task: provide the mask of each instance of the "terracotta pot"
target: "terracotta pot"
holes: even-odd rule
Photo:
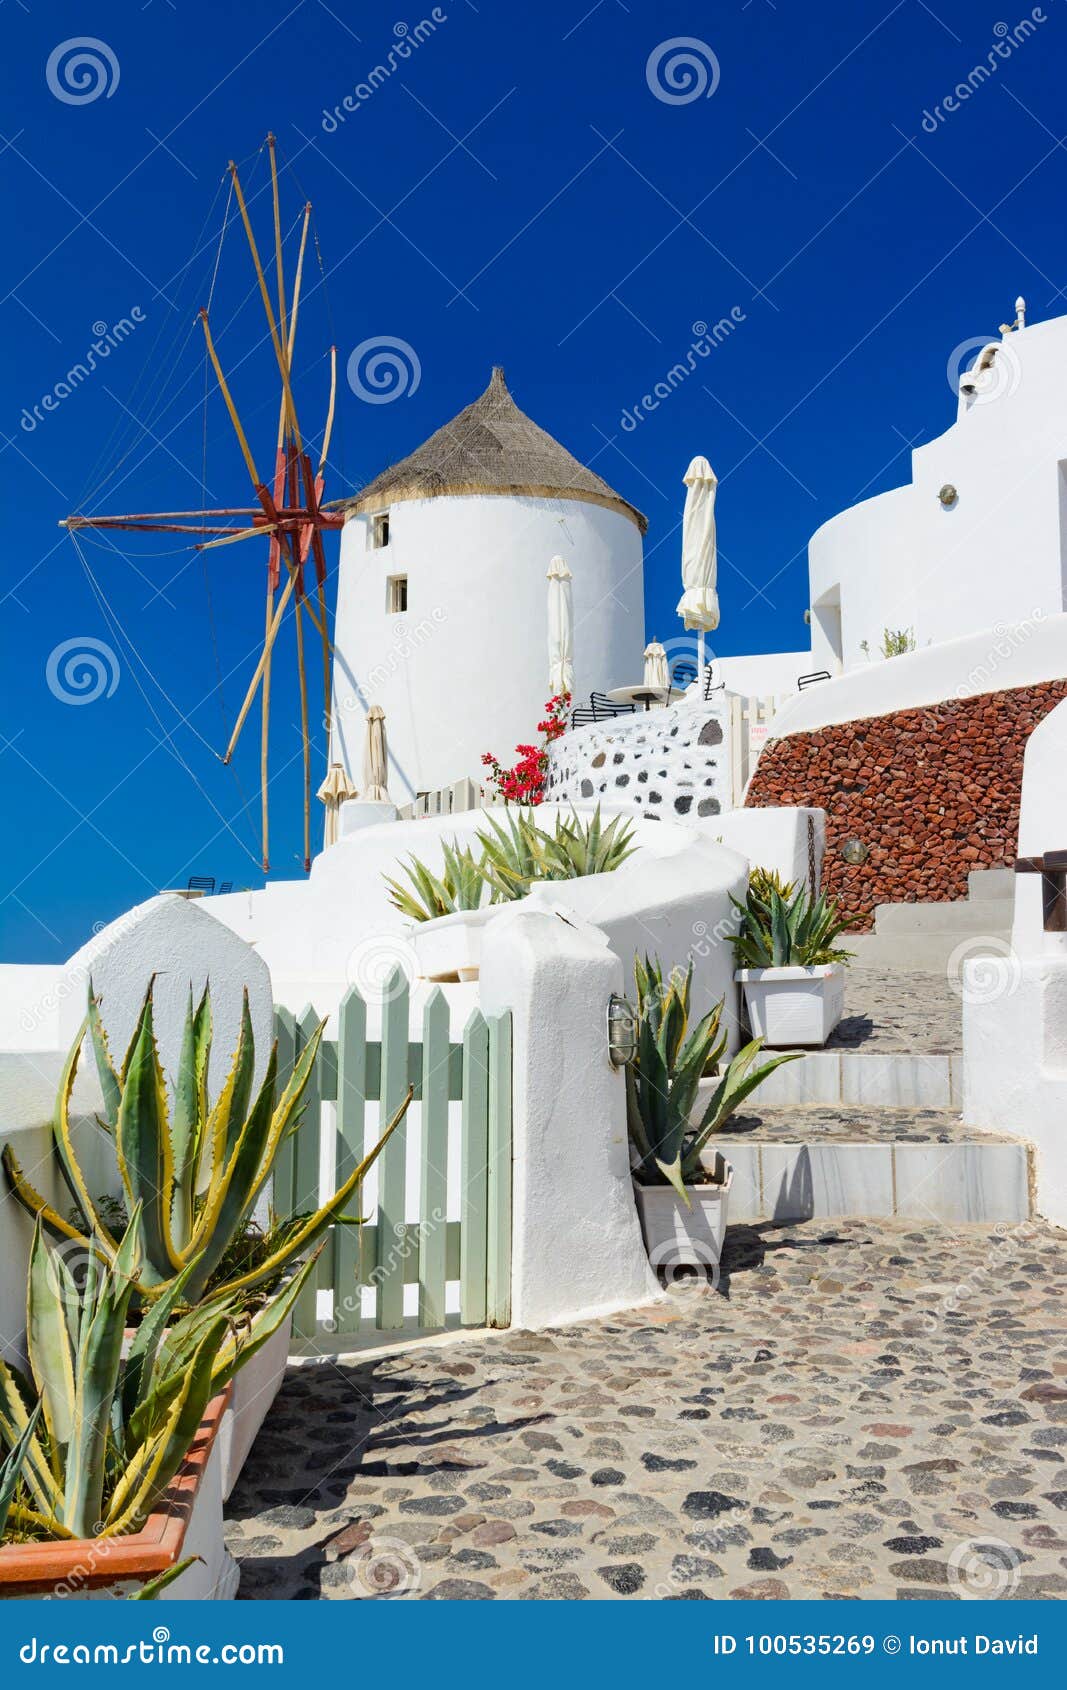
[[[228,1599],[235,1594],[239,1573],[222,1540],[221,1451],[215,1440],[231,1395],[229,1386],[209,1403],[194,1443],[168,1490],[138,1532],[110,1538],[55,1540],[6,1545],[0,1548],[0,1599],[47,1595],[77,1597],[121,1596],[193,1553],[203,1557],[164,1592],[168,1599]]]

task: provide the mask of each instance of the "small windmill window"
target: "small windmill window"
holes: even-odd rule
[[[406,612],[408,605],[407,577],[403,575],[397,575],[386,578],[387,593],[386,608],[388,614],[397,614]]]
[[[370,545],[373,550],[388,546],[390,525],[388,511],[373,516],[371,521],[370,538]]]

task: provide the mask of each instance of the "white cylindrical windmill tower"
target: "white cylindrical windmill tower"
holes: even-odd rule
[[[510,765],[516,743],[534,741],[546,700],[547,568],[556,553],[565,556],[573,577],[575,692],[583,696],[638,678],[644,641],[642,515],[515,406],[499,367],[482,395],[411,455],[378,477],[349,503],[342,538],[336,617],[332,762],[341,762],[358,787],[367,712],[380,704],[388,722],[389,790],[396,803],[482,773],[481,754],[489,749]]]

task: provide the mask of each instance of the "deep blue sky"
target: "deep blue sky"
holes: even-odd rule
[[[197,871],[256,884],[255,837],[240,800],[256,792],[257,734],[253,721],[233,776],[214,759],[252,667],[262,622],[260,542],[214,553],[208,571],[171,536],[85,551],[97,582],[147,670],[106,620],[57,519],[73,508],[184,508],[201,503],[203,352],[193,318],[210,285],[214,249],[197,247],[230,155],[251,162],[270,127],[297,174],[284,188],[287,227],[306,194],[314,200],[326,285],[312,260],[300,342],[302,419],[317,435],[325,402],[324,349],[390,335],[410,343],[422,368],[417,392],[370,406],[343,384],[329,493],[354,489],[474,398],[499,361],[521,406],[650,516],[646,561],[647,631],[675,636],[681,477],[691,454],[705,452],[719,474],[721,653],[803,646],[808,535],[843,505],[908,478],[908,443],[937,435],[955,415],[945,363],[959,343],[994,332],[1023,291],[1033,320],[1060,313],[1067,276],[1067,156],[1060,145],[1067,42],[1064,0],[1044,0],[1045,22],[943,123],[922,120],[1030,9],[964,0],[725,0],[713,7],[690,0],[444,0],[444,20],[333,133],[322,121],[431,7],[190,0],[5,0],[1,11],[3,275],[4,680],[2,958],[56,961],[128,905]],[[225,361],[262,462],[273,452],[277,384],[256,298],[221,332],[251,282],[239,227],[228,234],[212,307]],[[286,649],[276,683],[273,865],[281,875],[300,872],[297,700]],[[721,74],[713,97],[667,104],[648,87],[648,56],[675,37],[694,37],[714,53]],[[84,35],[104,40],[119,68],[112,94],[74,105],[55,98],[45,72],[54,47]],[[88,635],[119,654],[111,695],[74,707],[48,688],[49,654]],[[736,307],[745,319],[687,383],[629,433],[620,419],[691,347],[694,323],[717,321]],[[31,431],[24,418],[88,351],[98,323],[113,325],[137,307],[144,323]],[[220,504],[248,502],[244,473],[217,401],[209,409],[206,482]],[[131,446],[110,486],[91,490]],[[252,206],[265,243],[267,199]]]

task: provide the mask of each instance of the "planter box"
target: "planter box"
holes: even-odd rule
[[[486,922],[499,912],[499,906],[487,906],[479,910],[459,912],[414,925],[413,942],[420,977],[429,981],[448,982],[476,980],[479,976],[482,934]]]
[[[162,1599],[195,1600],[230,1600],[236,1593],[240,1571],[223,1544],[221,1447],[217,1435],[230,1397],[227,1391],[211,1401],[187,1458],[164,1496],[139,1532],[111,1538],[47,1541],[0,1547],[0,1599],[40,1596],[87,1598],[123,1597],[188,1555],[201,1556],[165,1591]]]
[[[717,1271],[726,1230],[729,1193],[734,1171],[718,1153],[714,1153],[717,1183],[686,1186],[693,1207],[687,1208],[672,1187],[634,1184],[635,1197],[650,1265],[670,1273],[678,1267],[702,1267]]]
[[[838,963],[810,968],[739,969],[734,978],[743,985],[751,1034],[773,1048],[815,1047],[823,1045],[843,1015],[845,975],[844,965]]]
[[[232,1382],[230,1399],[224,1412],[218,1436],[221,1466],[222,1500],[228,1499],[266,1416],[280,1388],[287,1364],[292,1323],[291,1317],[242,1368]]]

